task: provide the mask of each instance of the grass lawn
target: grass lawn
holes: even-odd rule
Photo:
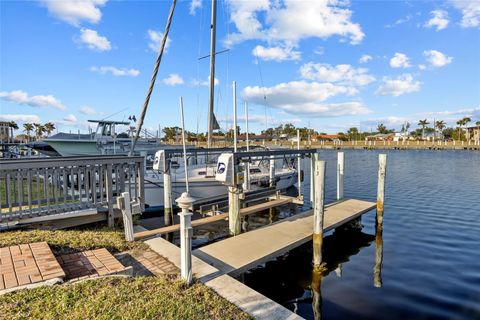
[[[0,319],[250,319],[249,316],[219,296],[209,288],[199,283],[195,283],[188,288],[184,288],[183,283],[177,279],[170,279],[159,277],[142,277],[138,278],[108,278],[84,281],[76,284],[58,285],[51,287],[44,287],[28,290],[23,290],[13,293],[0,296]]]
[[[147,248],[147,245],[142,242],[126,242],[124,239],[124,231],[120,229],[98,228],[99,229],[79,230],[57,230],[53,231],[47,230],[30,230],[8,231],[0,233],[0,247],[4,247],[14,245],[46,241],[50,246],[55,255],[70,253],[92,249],[105,248],[111,253],[115,253],[137,248]]]
[[[0,319],[165,319],[251,319],[248,315],[204,285],[198,282],[187,288],[177,276],[166,276],[162,277],[146,277],[126,278],[114,277],[91,280],[69,284],[47,286],[0,295]],[[113,253],[134,249],[147,249],[147,245],[141,242],[127,243],[124,239],[123,230],[114,230],[106,228],[86,230],[59,230],[55,231],[35,230],[9,231],[0,233],[0,247],[8,246],[32,242],[47,241],[55,255],[104,247]]]

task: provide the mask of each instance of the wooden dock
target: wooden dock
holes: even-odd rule
[[[285,253],[311,240],[313,232],[313,211],[308,211],[283,220],[266,227],[261,228],[202,247],[193,251],[195,256],[208,263],[226,274],[237,275]],[[353,199],[345,199],[325,207],[324,232],[334,229],[350,221],[375,208],[377,203]]]
[[[273,200],[243,208],[240,211],[241,216],[244,216],[259,212],[267,209],[284,205],[295,202],[294,198],[290,197],[281,197],[281,198]],[[168,226],[156,229],[139,232],[134,234],[134,239],[139,240],[144,238],[168,233],[180,231],[180,227],[179,223],[174,225]],[[196,219],[191,222],[192,227],[196,227],[207,224],[219,221],[228,219],[228,213],[224,213],[204,218]]]

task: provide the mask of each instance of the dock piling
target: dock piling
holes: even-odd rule
[[[240,204],[240,196],[239,198],[240,191],[238,187],[228,187],[229,212],[229,227],[230,235],[235,236],[241,233],[241,225]]]
[[[315,166],[316,161],[320,160],[319,159],[319,155],[318,153],[314,153],[311,155],[310,168],[310,208],[314,209],[312,208],[314,207],[315,193],[315,184],[314,180]]]
[[[344,190],[344,152],[338,152],[337,161],[337,200],[339,200],[343,198]]]
[[[301,163],[302,157],[300,154],[297,159],[297,168],[298,182],[297,180],[298,196],[299,198],[302,197],[303,192],[302,190],[301,167]],[[301,130],[297,129],[297,149],[300,150],[300,131]]]
[[[192,241],[193,230],[191,224],[191,218],[192,214],[189,210],[195,199],[191,198],[187,192],[184,192],[180,197],[176,199],[177,204],[183,210],[179,213],[180,219],[180,227],[181,255],[181,275],[182,279],[186,281],[187,285],[190,285],[192,281],[192,257],[191,253]]]
[[[313,256],[314,267],[320,267],[322,260],[323,229],[324,211],[324,199],[325,177],[325,161],[316,160],[315,164],[314,183],[315,186],[314,199],[313,236]]]
[[[385,187],[386,165],[387,155],[385,154],[379,154],[379,161],[378,176],[377,199],[377,211],[376,222],[379,226],[383,224],[384,200]]]
[[[276,183],[275,180],[275,160],[274,156],[270,156],[269,169],[269,185],[270,187],[274,187]]]
[[[171,186],[171,178],[170,165],[170,161],[167,161],[166,165],[166,169],[163,173],[164,195],[164,222],[165,226],[169,226],[173,224],[172,219],[173,209],[172,205]]]

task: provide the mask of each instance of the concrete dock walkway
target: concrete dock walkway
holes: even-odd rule
[[[193,251],[195,256],[208,263],[224,273],[235,276],[285,253],[311,240],[313,231],[313,211],[308,211],[283,220],[266,227],[261,228],[202,247]],[[334,229],[350,221],[375,208],[376,203],[353,199],[345,199],[325,207],[324,232]]]

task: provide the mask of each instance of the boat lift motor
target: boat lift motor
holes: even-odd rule
[[[233,154],[229,153],[223,153],[218,157],[216,170],[215,179],[225,185],[233,187],[236,186],[234,174]]]
[[[153,166],[153,170],[161,172],[166,172],[167,168],[165,156],[165,150],[160,150],[156,152],[155,155]]]

